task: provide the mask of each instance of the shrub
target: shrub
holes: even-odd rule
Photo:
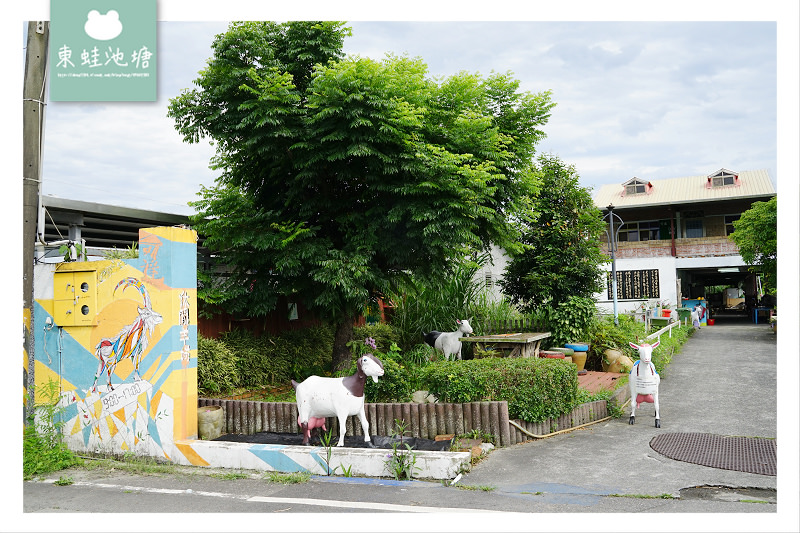
[[[64,425],[62,415],[64,408],[58,406],[59,394],[59,383],[53,379],[36,391],[36,396],[38,401],[34,408],[34,413],[28,419],[23,431],[23,478],[27,480],[31,479],[36,475],[41,475],[82,463],[81,459],[68,449],[64,442],[61,431]]]
[[[224,333],[218,340],[198,339],[198,388],[205,393],[226,393],[236,388],[257,389],[277,385],[288,385],[292,379],[300,381],[313,374],[324,375],[331,362],[333,346],[333,329],[329,326],[316,326],[300,330],[286,331],[277,336],[268,335],[256,336],[250,331],[237,329]]]
[[[549,346],[561,346],[565,343],[583,341],[587,331],[595,319],[596,313],[594,301],[590,298],[570,296],[567,300],[548,312],[548,322],[551,333],[549,340]]]
[[[198,359],[197,363],[198,381],[198,392],[202,394],[216,394],[232,392],[238,385],[238,374],[236,366],[236,357],[231,349],[224,342],[198,335]]]
[[[388,324],[383,323],[379,324],[369,325],[355,327],[353,331],[353,337],[354,341],[362,341],[367,338],[373,338],[376,342],[376,349],[380,352],[387,352],[393,343],[398,343],[398,337],[394,328]]]
[[[577,394],[578,384],[576,367],[562,360],[535,358],[489,358],[459,362],[445,361],[430,364],[422,370],[422,380],[425,388],[444,402],[508,401],[509,417],[536,422],[552,418],[571,411],[577,404],[578,398]]]
[[[404,349],[409,349],[421,342],[423,333],[433,330],[444,331],[453,331],[457,328],[456,319],[474,318],[476,303],[483,301],[482,295],[485,291],[485,284],[476,277],[479,267],[479,263],[459,263],[445,279],[431,280],[414,279],[402,294],[393,294],[391,297],[396,307],[392,316],[392,322],[398,337],[397,343]],[[478,258],[481,265],[488,258]]]
[[[619,326],[615,325],[612,316],[608,315],[597,318],[587,330],[586,340],[592,344],[587,359],[586,368],[594,370],[600,370],[604,351],[608,349],[615,349],[622,352],[634,361],[638,360],[638,351],[630,347],[629,342],[639,343],[648,342],[652,344],[654,340],[644,341],[646,334],[643,322],[636,321],[632,316],[623,314],[618,316]],[[672,329],[672,337],[667,333],[661,336],[659,347],[654,350],[652,361],[658,372],[663,375],[667,370],[673,355],[679,352],[680,348],[694,331],[691,326],[677,326]]]
[[[357,367],[356,360],[360,354],[369,352],[380,359],[384,367],[384,375],[378,379],[377,383],[368,379],[365,388],[365,401],[370,402],[401,402],[410,401],[411,396],[418,386],[419,382],[419,366],[413,361],[406,361],[402,351],[393,341],[387,350],[381,351],[381,342],[374,338],[376,349],[366,344],[366,338],[353,340],[349,344],[354,354],[350,367],[336,374],[339,376],[348,376],[356,372]],[[360,333],[370,333],[364,328],[358,328]],[[389,326],[384,325],[384,333],[388,333]]]

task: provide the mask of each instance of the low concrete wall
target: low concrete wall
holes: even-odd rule
[[[327,475],[326,449],[322,447],[243,443],[218,441],[184,440],[175,443],[182,453],[172,460],[179,464],[205,467],[243,469],[262,471],[293,472],[308,472],[318,475]],[[344,470],[357,477],[392,477],[386,468],[387,449],[377,449],[333,447],[330,465],[336,475],[342,475]],[[440,480],[453,478],[460,472],[470,470],[471,452],[415,451],[416,461],[416,478]]]

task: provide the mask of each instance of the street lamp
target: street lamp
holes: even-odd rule
[[[607,208],[607,213],[602,220],[608,219],[609,227],[606,231],[609,249],[612,261],[612,286],[613,302],[614,322],[617,327],[619,325],[618,314],[617,278],[616,273],[616,264],[615,255],[617,248],[618,235],[623,223],[621,217],[613,212],[614,207],[611,203]],[[615,231],[614,226],[614,217],[619,222],[619,226]]]

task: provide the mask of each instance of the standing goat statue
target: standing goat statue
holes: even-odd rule
[[[428,333],[423,333],[423,337],[426,343],[443,353],[446,359],[450,359],[451,353],[454,359],[457,357],[460,361],[462,358],[461,352],[462,346],[462,342],[458,339],[474,332],[468,320],[457,320],[458,330],[451,332],[444,332],[432,331]]]
[[[384,375],[383,363],[371,353],[367,353],[357,358],[357,369],[355,374],[341,378],[330,378],[313,375],[299,383],[292,380],[292,385],[296,391],[296,400],[298,411],[298,424],[303,428],[303,445],[309,444],[311,428],[316,427],[324,427],[324,418],[329,417],[337,417],[339,424],[339,438],[337,446],[344,446],[347,416],[358,415],[364,434],[364,441],[372,447],[370,440],[369,427],[364,408],[364,390],[367,376],[377,383],[379,377]]]
[[[653,403],[655,410],[655,427],[660,428],[658,388],[660,381],[660,377],[652,362],[652,351],[661,344],[658,340],[652,345],[645,343],[638,345],[631,342],[630,346],[639,351],[639,359],[633,366],[630,373],[629,381],[631,401],[631,412],[629,422],[632,426],[635,422],[635,410],[643,403]]]

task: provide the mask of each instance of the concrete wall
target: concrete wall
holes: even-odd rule
[[[35,339],[35,377],[37,402],[46,402],[45,391],[53,385],[62,411],[63,431],[68,447],[77,451],[120,454],[131,453],[179,461],[181,453],[174,440],[197,438],[197,374],[196,233],[189,229],[160,227],[139,230],[139,259],[62,263],[36,266],[35,279],[34,335]]]

